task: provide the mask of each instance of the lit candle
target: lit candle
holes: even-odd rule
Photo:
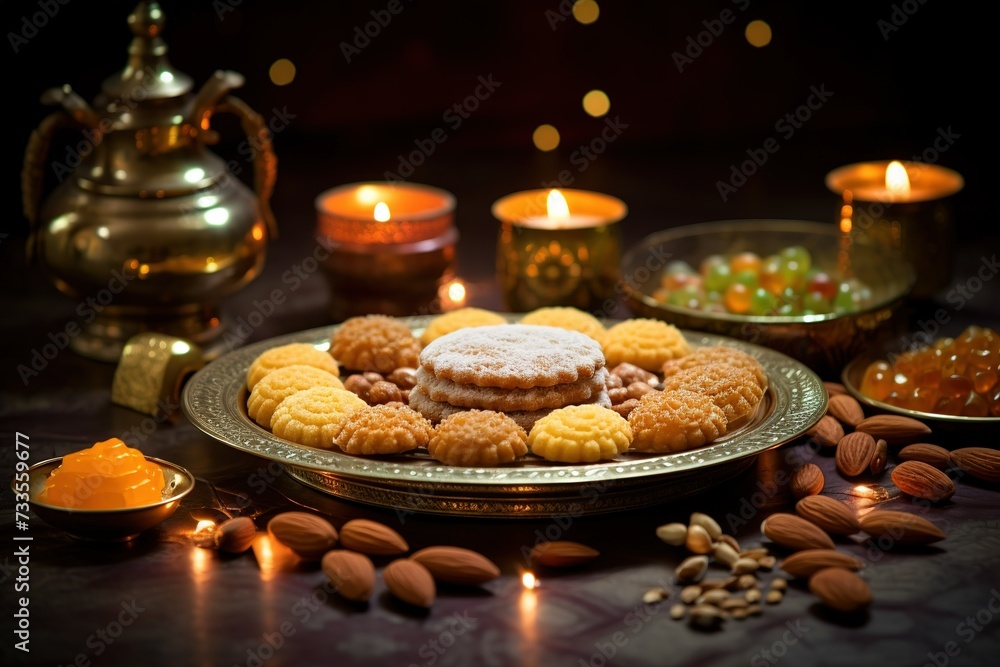
[[[950,283],[954,259],[954,231],[947,199],[965,187],[963,177],[952,169],[926,163],[899,161],[876,161],[847,165],[830,172],[826,178],[826,186],[841,197],[838,221],[846,242],[879,245],[900,251],[914,266],[918,278],[911,294],[917,297],[929,297]]]
[[[430,311],[437,298],[439,288],[452,277],[458,232],[454,225],[455,198],[451,193],[431,186],[409,183],[395,184],[369,182],[343,185],[323,192],[316,198],[317,222],[317,240],[326,252],[325,266],[333,288],[332,313],[336,321],[367,313],[381,313],[398,316]]]
[[[617,306],[615,286],[620,274],[621,238],[618,223],[628,214],[625,204],[617,198],[589,191],[552,189],[517,192],[497,200],[492,207],[493,214],[501,223],[498,242],[498,277],[506,306],[510,311],[521,312],[547,306],[572,306],[609,315]]]

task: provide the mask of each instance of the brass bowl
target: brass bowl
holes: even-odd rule
[[[171,516],[179,506],[183,498],[194,488],[195,478],[188,470],[164,460],[147,456],[145,460],[158,464],[164,474],[165,484],[161,501],[152,504],[122,509],[74,509],[47,504],[36,500],[48,477],[62,462],[62,456],[37,463],[28,468],[29,502],[36,515],[49,524],[81,539],[108,541],[126,541],[159,524]],[[16,490],[16,478],[10,485]]]
[[[915,271],[898,252],[857,243],[832,224],[793,220],[749,219],[693,224],[654,233],[629,250],[623,258],[622,276],[627,304],[637,315],[664,320],[680,328],[728,336],[775,349],[802,362],[826,379],[837,379],[844,365],[867,347],[897,333],[906,322],[900,311],[915,282]],[[873,297],[868,306],[855,313],[790,316],[758,316],[705,312],[658,302],[650,295],[659,285],[661,275],[671,261],[686,261],[695,268],[708,255],[751,251],[765,257],[791,245],[802,245],[812,254],[814,265],[857,277],[872,289]]]

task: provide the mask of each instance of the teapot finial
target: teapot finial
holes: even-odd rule
[[[120,100],[127,103],[131,100],[140,101],[146,99],[158,100],[179,97],[188,93],[192,87],[191,78],[173,68],[167,57],[168,47],[162,36],[166,17],[158,2],[141,1],[137,5],[127,19],[133,38],[128,48],[128,59],[126,67],[119,73],[105,80],[102,89],[109,100]]]
[[[135,36],[150,39],[157,38],[162,31],[165,21],[165,15],[157,2],[139,2],[128,18],[128,24]]]

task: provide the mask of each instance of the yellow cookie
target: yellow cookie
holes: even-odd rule
[[[527,324],[553,326],[578,331],[600,342],[605,334],[606,330],[603,324],[591,314],[573,307],[547,307],[534,310],[521,318],[520,323]]]
[[[436,428],[428,446],[429,455],[448,465],[479,467],[500,465],[510,463],[527,453],[527,434],[511,417],[499,412],[474,409],[453,414],[442,420]]]
[[[296,392],[318,386],[330,387],[344,389],[343,383],[332,373],[308,365],[293,365],[277,369],[269,373],[256,383],[250,395],[247,405],[249,416],[262,426],[269,428],[274,411],[283,400]]]
[[[727,364],[713,363],[682,370],[666,380],[663,391],[683,389],[706,395],[724,412],[727,420],[727,431],[731,431],[746,422],[753,413],[761,400],[763,392],[755,376],[750,371]]]
[[[277,436],[303,445],[328,449],[332,447],[336,438],[347,419],[353,412],[368,407],[364,401],[350,391],[329,387],[313,387],[293,394],[284,399],[275,410],[271,424],[271,430]]]
[[[420,339],[421,344],[425,346],[434,340],[444,335],[463,328],[503,324],[506,323],[506,319],[497,313],[483,309],[468,307],[448,312],[433,319],[426,328]]]
[[[433,425],[418,412],[398,402],[392,402],[368,407],[354,412],[348,416],[335,440],[336,445],[348,454],[357,455],[381,455],[396,454],[427,446],[434,431]]]
[[[591,404],[563,407],[536,421],[527,439],[532,453],[548,460],[572,463],[588,463],[611,459],[629,448],[634,434],[627,420],[611,409]]]
[[[340,374],[337,362],[329,353],[318,350],[311,345],[303,343],[295,343],[272,348],[259,355],[253,362],[248,370],[247,377],[247,388],[252,391],[254,386],[268,373],[279,368],[292,365],[308,365],[324,370],[336,376]]]
[[[659,453],[684,451],[707,444],[727,433],[727,421],[724,411],[707,396],[685,390],[646,393],[627,417],[634,433],[632,449],[639,452]]]
[[[622,322],[608,329],[602,341],[608,367],[614,367],[621,363],[630,363],[651,372],[658,372],[666,361],[689,355],[690,348],[679,329],[663,321],[645,318],[634,318]]]

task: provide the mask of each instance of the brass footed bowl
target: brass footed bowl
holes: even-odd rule
[[[637,315],[664,320],[680,328],[727,336],[775,349],[802,362],[825,379],[838,380],[843,367],[861,351],[900,332],[906,324],[901,309],[915,282],[913,267],[897,252],[870,245],[830,224],[793,220],[747,219],[694,224],[665,230],[648,236],[624,255],[622,271],[627,303]],[[705,312],[659,302],[651,296],[668,264],[673,261],[685,261],[695,267],[708,255],[752,251],[763,257],[794,245],[801,245],[811,252],[814,266],[856,277],[871,287],[873,297],[864,308],[854,313],[789,316],[760,316]]]
[[[62,457],[50,459],[37,463],[28,468],[30,505],[36,515],[51,526],[61,529],[73,536],[82,539],[109,541],[126,541],[159,524],[174,514],[184,497],[194,488],[195,478],[190,472],[178,465],[156,458],[146,456],[147,460],[160,466],[164,475],[165,485],[160,501],[152,504],[122,509],[74,509],[42,503],[35,500],[44,487],[46,479],[62,462]],[[16,492],[16,479],[11,485]]]

